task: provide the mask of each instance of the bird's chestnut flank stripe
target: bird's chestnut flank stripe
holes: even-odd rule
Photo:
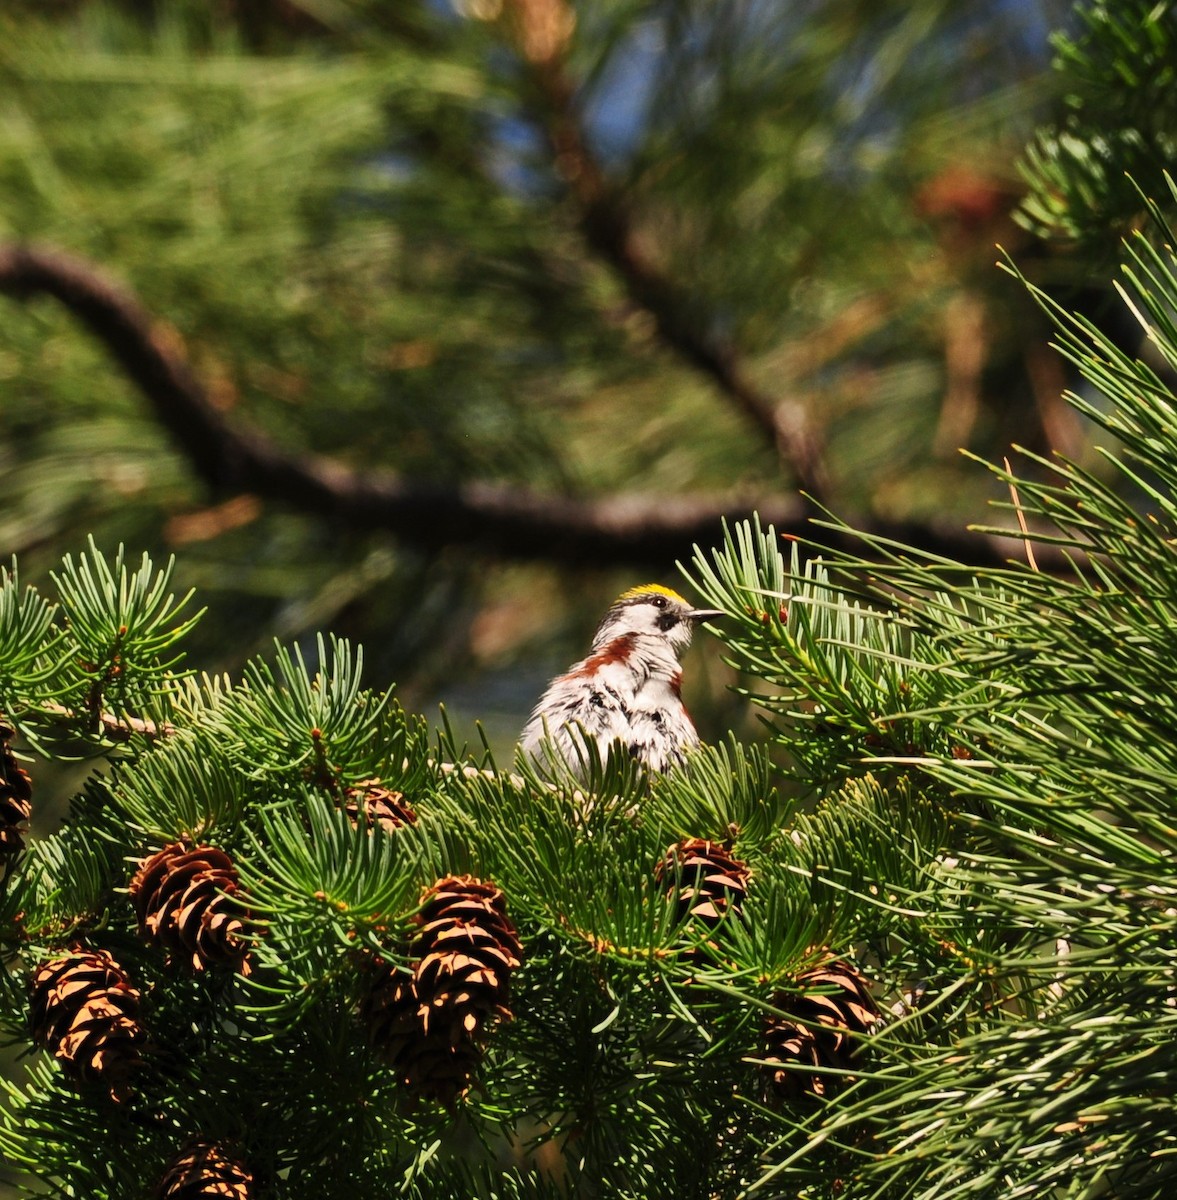
[[[632,634],[626,634],[613,640],[600,650],[583,661],[580,665],[569,672],[567,678],[578,678],[593,677],[602,669],[613,663],[624,663],[635,649],[636,637]]]

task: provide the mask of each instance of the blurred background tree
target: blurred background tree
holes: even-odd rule
[[[411,707],[445,697],[463,708],[474,679],[478,710],[507,741],[548,674],[575,654],[606,601],[640,575],[663,576],[695,537],[718,538],[717,514],[751,507],[795,530],[810,510],[799,490],[849,518],[987,561],[1011,548],[956,536],[996,485],[959,462],[958,446],[998,458],[1010,441],[1085,457],[1085,433],[1058,400],[1063,370],[1044,348],[1047,328],[1022,290],[994,269],[997,242],[1058,291],[1087,280],[1082,255],[1046,253],[1010,217],[1023,192],[1015,162],[1050,103],[1047,31],[1069,18],[1066,3],[816,0],[805,2],[444,0],[9,0],[0,20],[0,284],[0,389],[7,429],[0,461],[0,546],[34,579],[86,534],[158,552],[183,548],[179,586],[195,585],[213,609],[193,658],[230,669],[270,641],[328,628],[365,644],[377,678],[397,678]],[[697,693],[708,735],[739,716]],[[728,679],[717,661],[693,671],[699,694]]]

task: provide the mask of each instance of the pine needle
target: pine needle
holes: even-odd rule
[[[1006,456],[1003,461],[1007,472],[1011,476],[1008,483],[1012,501],[1023,537],[1028,564],[1033,571],[1038,572],[1039,569],[1035,559],[1032,542],[1024,512],[1021,506],[1017,488],[1012,476],[1012,468],[1009,460]]]

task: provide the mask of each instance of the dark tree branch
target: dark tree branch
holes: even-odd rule
[[[64,304],[108,350],[142,394],[200,478],[219,494],[249,493],[354,529],[380,529],[425,552],[457,545],[492,556],[567,564],[665,566],[690,555],[695,544],[717,544],[723,517],[735,522],[756,512],[786,536],[801,537],[809,531],[803,504],[792,496],[730,497],[617,495],[598,499],[580,499],[540,494],[518,486],[481,482],[453,485],[401,480],[395,474],[353,470],[321,455],[289,453],[256,432],[240,428],[216,409],[188,364],[173,330],[153,320],[136,299],[89,263],[54,250],[24,245],[0,245],[0,292],[22,299],[48,294]],[[1021,554],[1019,538],[966,534],[956,528],[873,522],[868,532],[975,566],[995,566]],[[864,544],[854,537],[828,531],[820,539],[828,545],[865,552]]]
[[[759,389],[750,377],[734,343],[705,329],[683,301],[683,287],[666,275],[643,246],[629,205],[607,178],[584,139],[576,101],[576,87],[566,68],[566,54],[573,26],[572,13],[565,0],[510,0],[516,44],[528,64],[542,104],[558,171],[567,182],[580,210],[580,223],[589,246],[618,273],[632,300],[652,316],[661,339],[688,363],[708,376],[774,448],[792,472],[797,487],[817,500],[825,494],[827,484],[818,439],[801,405],[785,400],[776,401]]]

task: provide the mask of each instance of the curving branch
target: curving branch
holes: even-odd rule
[[[28,245],[0,245],[0,292],[24,300],[47,294],[65,305],[119,363],[199,477],[218,495],[247,494],[274,501],[350,528],[388,531],[406,544],[431,552],[458,545],[491,556],[566,564],[665,566],[690,555],[695,544],[710,545],[720,541],[722,519],[738,520],[756,513],[787,537],[805,537],[810,529],[802,501],[788,496],[736,497],[617,495],[591,500],[554,496],[511,485],[482,482],[454,485],[405,480],[393,474],[356,470],[320,455],[287,452],[260,434],[230,422],[213,404],[185,357],[175,331],[152,318],[136,298],[88,262],[56,250]],[[1021,554],[1020,536],[972,535],[950,526],[871,522],[865,532],[975,567],[998,566]],[[868,554],[864,541],[833,529],[820,538],[827,545]]]
[[[565,65],[576,17],[565,0],[508,0],[515,43],[528,66],[541,103],[556,164],[579,208],[581,229],[590,248],[614,269],[634,302],[652,317],[660,338],[684,360],[708,376],[774,448],[790,470],[799,489],[819,500],[827,485],[817,434],[800,403],[769,397],[752,381],[733,342],[706,330],[684,304],[682,286],[668,278],[644,246],[626,198],[611,185],[584,138],[576,102],[576,86]]]

